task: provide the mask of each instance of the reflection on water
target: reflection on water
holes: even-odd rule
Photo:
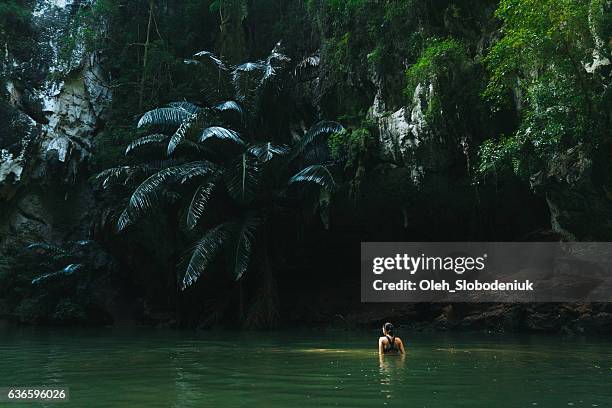
[[[57,385],[70,388],[71,402],[62,406],[89,407],[125,406],[180,407],[319,407],[324,406],[355,407],[442,407],[611,406],[612,349],[610,340],[586,341],[539,337],[517,338],[460,336],[456,337],[411,336],[406,356],[388,355],[380,358],[376,347],[377,333],[333,333],[291,332],[256,334],[252,333],[180,332],[146,330],[130,331],[106,330],[9,330],[0,331],[0,387],[13,386]]]
[[[396,371],[403,368],[405,363],[406,358],[406,354],[387,355],[379,354],[379,362],[380,370],[381,374],[388,373],[392,371]]]
[[[404,376],[402,372],[406,358],[406,354],[394,354],[389,355],[379,354],[379,359],[380,375],[379,379],[381,387],[381,393],[384,399],[393,399],[394,382],[400,381]]]

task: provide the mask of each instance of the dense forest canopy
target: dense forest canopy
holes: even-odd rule
[[[250,327],[269,327],[288,320],[316,320],[333,309],[347,310],[359,303],[354,284],[333,298],[314,283],[323,276],[331,286],[357,278],[359,241],[493,240],[609,240],[612,236],[611,99],[612,3],[608,0],[255,0],[8,0],[0,4],[0,43],[2,47],[0,118],[0,314],[26,323],[109,323],[124,311],[143,322],[205,327],[229,320]],[[309,300],[314,292],[321,302],[316,306]]]

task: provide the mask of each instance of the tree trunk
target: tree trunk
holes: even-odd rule
[[[265,224],[262,227],[261,240],[257,248],[256,258],[258,273],[258,287],[256,296],[249,310],[244,324],[245,328],[253,329],[272,328],[278,326],[279,321],[278,300],[278,296],[276,283],[269,257],[268,238],[268,231]]]
[[[138,106],[140,112],[143,106],[143,100],[144,88],[146,76],[146,72],[148,56],[148,52],[150,41],[150,34],[152,25],[154,5],[153,0],[149,0],[149,9],[148,22],[146,36],[146,40],[144,44],[143,63],[139,92],[139,104]]]
[[[217,41],[217,47],[221,56],[232,64],[236,64],[243,61],[246,56],[246,42],[243,22],[246,17],[244,11],[247,7],[244,1],[224,1],[220,3],[219,16],[219,36]]]

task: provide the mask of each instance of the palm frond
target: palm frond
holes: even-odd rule
[[[242,224],[238,224],[238,229],[236,237],[234,260],[234,278],[237,282],[242,277],[248,268],[255,239],[255,232],[262,222],[261,218],[255,216],[247,217]]]
[[[315,68],[319,66],[320,64],[320,59],[319,55],[315,54],[305,58],[297,64],[294,71],[294,75],[296,75],[302,71],[303,70],[311,68]]]
[[[291,61],[289,57],[281,52],[281,42],[279,41],[275,46],[267,58],[265,62],[266,68],[262,81],[264,83],[276,75],[277,75],[279,69],[281,69],[287,63]]]
[[[125,155],[128,155],[132,151],[143,146],[164,142],[168,137],[167,135],[163,134],[150,134],[152,135],[145,136],[137,139],[131,142],[127,147],[125,151]]]
[[[259,163],[256,157],[245,152],[229,166],[224,174],[226,186],[231,197],[240,202],[249,202],[255,197],[259,190],[261,174]]]
[[[282,52],[282,42],[280,41],[275,44],[275,45],[270,54],[267,58],[267,63],[270,64],[282,62],[290,62],[291,58]]]
[[[207,150],[202,146],[195,142],[191,140],[185,139],[183,139],[178,145],[175,150],[178,149],[183,149],[187,152],[190,152],[194,154],[199,153],[200,153]]]
[[[203,165],[196,166],[184,172],[177,181],[178,181],[182,184],[184,184],[191,180],[195,178],[199,178],[207,176],[213,176],[215,177],[219,175],[219,169],[214,163],[201,161],[200,163],[203,163]]]
[[[237,132],[227,128],[216,126],[212,126],[214,127],[209,127],[203,130],[199,140],[200,144],[210,138],[216,138],[222,140],[230,140],[244,146],[245,143]]]
[[[221,102],[212,108],[219,112],[234,111],[242,115],[244,114],[244,111],[242,107],[235,101],[230,100],[230,101]]]
[[[187,133],[194,125],[197,121],[198,117],[198,112],[190,115],[187,119],[185,119],[171,137],[167,147],[167,155],[170,156],[174,151],[179,144],[184,138]]]
[[[97,174],[95,178],[101,188],[104,189],[108,188],[113,182],[119,182],[124,185],[126,185],[132,180],[141,176],[146,175],[146,166],[138,165],[125,165],[107,169]]]
[[[65,249],[58,246],[45,243],[41,242],[36,242],[38,243],[34,243],[27,245],[26,249],[35,251],[39,253],[49,253],[57,255],[64,255],[68,253]]]
[[[182,107],[175,107],[169,106],[154,109],[149,111],[142,115],[137,125],[138,128],[147,125],[178,126],[193,114]]]
[[[213,104],[232,97],[231,77],[228,66],[219,58],[209,51],[200,51],[194,55],[192,59],[184,60],[185,63],[198,67],[203,72],[196,73],[197,79],[196,84],[198,85],[200,93],[205,96],[208,103]]]
[[[198,61],[209,61],[213,63],[217,68],[223,70],[227,70],[227,67],[225,63],[213,53],[208,51],[202,51],[195,53],[193,56],[194,60]]]
[[[305,168],[290,178],[288,183],[293,184],[299,182],[310,182],[315,183],[321,186],[330,191],[333,191],[335,188],[335,183],[333,177],[331,173],[326,166],[322,165],[312,165]]]
[[[276,155],[283,155],[287,154],[290,150],[289,146],[283,145],[275,145],[269,142],[253,145],[248,148],[248,152],[252,154],[257,157],[260,161],[265,163],[270,160]]]
[[[31,282],[32,285],[40,284],[50,279],[71,275],[83,268],[83,264],[70,264],[58,271],[44,274],[33,279]]]
[[[120,215],[117,221],[117,231],[122,231],[126,229],[127,227],[133,223],[132,218],[131,218],[127,209],[124,209]]]
[[[236,67],[232,72],[232,82],[237,100],[246,107],[251,113],[255,109],[260,90],[264,79],[269,70],[267,64],[262,62],[247,62]]]
[[[266,64],[264,74],[262,78],[262,84],[266,82],[268,80],[273,77],[278,73],[272,64]]]
[[[326,137],[333,133],[341,132],[345,128],[340,123],[333,121],[321,121],[311,127],[296,145],[293,149],[292,159],[296,157],[312,144],[326,140]]]
[[[212,180],[201,184],[196,191],[192,199],[187,212],[187,227],[190,229],[194,229],[205,210],[212,194],[212,192],[217,182],[216,178]]]
[[[207,231],[203,236],[196,244],[191,255],[186,271],[181,283],[181,287],[183,290],[197,281],[201,275],[205,272],[208,266],[213,260],[229,237],[228,224],[221,224],[214,228]]]
[[[158,197],[158,193],[165,185],[181,180],[183,183],[186,177],[192,177],[195,175],[203,175],[213,171],[215,166],[208,162],[202,161],[197,161],[166,168],[154,174],[141,183],[133,193],[129,201],[127,209],[121,217],[118,223],[118,227],[119,231],[123,230],[126,226],[145,213],[152,207],[153,203]]]
[[[247,62],[239,65],[234,68],[232,75],[240,75],[246,73],[254,73],[263,74],[266,68],[266,64],[261,61],[256,62]]]
[[[328,162],[333,159],[330,148],[328,144],[324,138],[320,140],[312,143],[302,152],[302,165],[306,166],[313,164],[319,164]]]
[[[190,102],[184,101],[175,101],[177,102],[172,102],[168,103],[169,108],[170,107],[183,109],[192,114],[199,113],[202,109],[202,108],[195,104]]]

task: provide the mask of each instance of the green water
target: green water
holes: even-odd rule
[[[278,332],[274,333],[177,332],[148,330],[68,330],[0,329],[0,387],[17,386],[61,386],[70,388],[70,402],[54,406],[104,407],[350,407],[612,407],[612,339],[588,340],[572,338],[454,335],[404,335],[409,350],[406,358],[386,357],[381,363],[375,348],[378,333]],[[18,403],[11,406],[53,406],[48,404]]]

